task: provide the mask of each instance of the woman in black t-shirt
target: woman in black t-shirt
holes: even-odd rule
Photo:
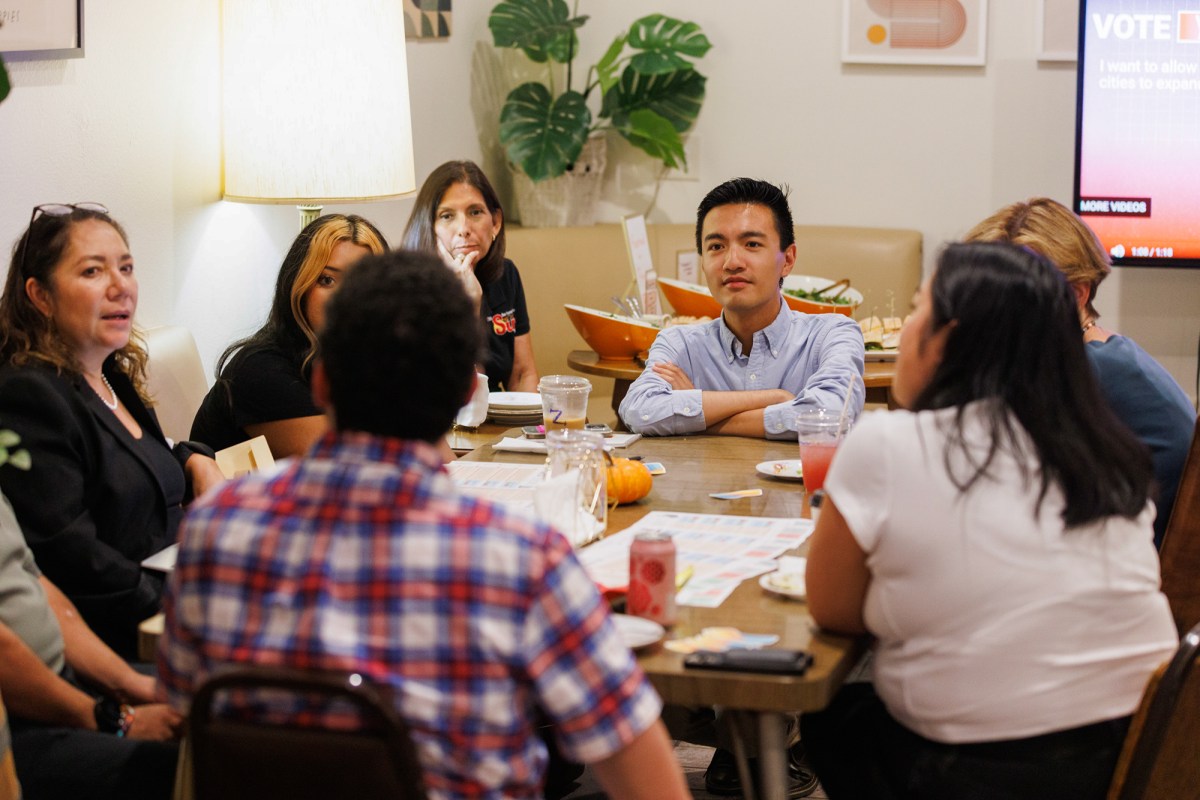
[[[323,304],[337,287],[345,271],[366,254],[383,254],[389,247],[376,226],[356,215],[329,214],[319,218],[302,229],[281,266],[268,319],[256,333],[227,347],[218,362],[216,382],[204,400],[194,420],[190,436],[218,450],[264,434],[275,458],[298,455],[307,450],[327,429],[326,419],[312,400],[309,379],[317,332],[323,321]]]
[[[496,193],[481,169],[471,161],[452,161],[435,168],[421,188],[403,237],[404,247],[427,252],[437,252],[462,281],[469,296],[479,300],[481,316],[487,332],[488,352],[483,368],[492,390],[535,392],[539,379],[533,355],[529,321],[521,279],[515,265],[505,258],[505,237],[503,213]]]

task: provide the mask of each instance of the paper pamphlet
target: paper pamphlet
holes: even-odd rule
[[[228,479],[250,472],[271,468],[275,462],[265,436],[259,436],[221,450],[215,454],[215,460],[223,475]]]
[[[801,545],[812,532],[813,523],[807,519],[657,512],[650,513],[628,528],[579,551],[580,561],[596,583],[604,589],[617,589],[628,585],[629,550],[635,534],[646,531],[668,532],[675,542],[677,571],[692,566],[695,573],[677,595],[677,604],[704,607],[718,607],[744,579],[777,569],[776,558],[786,551]]]

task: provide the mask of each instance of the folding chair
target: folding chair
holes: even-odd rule
[[[310,798],[352,797],[358,800],[426,800],[422,773],[407,725],[378,689],[355,674],[334,674],[245,666],[217,674],[203,684],[194,697],[188,723],[195,800],[306,800]],[[363,726],[350,732],[242,719],[246,707],[239,703],[262,692],[275,697],[281,692],[305,698],[348,703],[360,716]]]
[[[1200,649],[1200,624],[1184,636],[1173,658],[1151,678],[1130,727],[1110,786],[1108,800],[1182,800],[1200,797],[1200,670],[1194,669]]]

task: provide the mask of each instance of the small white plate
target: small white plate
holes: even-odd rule
[[[636,650],[656,644],[664,637],[665,631],[661,625],[650,620],[624,614],[613,614],[612,619],[622,640],[630,650]]]
[[[535,408],[539,410],[542,408],[540,394],[533,392],[490,392],[488,397],[489,407],[511,410],[521,409],[521,410]]]
[[[759,585],[768,593],[795,600],[804,600],[806,596],[805,577],[803,573],[797,572],[782,572],[776,571],[759,576]]]
[[[800,459],[765,461],[756,465],[756,471],[763,476],[784,480],[795,481],[802,481],[802,468]]]

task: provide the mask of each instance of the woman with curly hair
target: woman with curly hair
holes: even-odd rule
[[[0,491],[10,498],[21,527],[42,572],[70,598],[96,633],[123,656],[136,654],[136,625],[160,609],[162,576],[142,570],[140,561],[174,542],[185,499],[222,479],[209,450],[185,442],[172,447],[161,432],[146,391],[146,354],[134,331],[138,284],[126,234],[101,204],[43,205],[35,207],[29,227],[16,243],[0,303],[0,420],[18,436],[31,461],[28,471],[9,464],[0,467]]]

